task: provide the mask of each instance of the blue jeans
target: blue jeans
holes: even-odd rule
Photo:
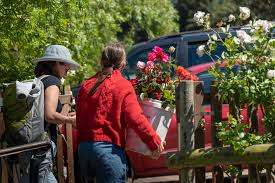
[[[57,181],[53,173],[52,174],[53,162],[53,157],[51,156],[55,156],[56,152],[56,146],[54,142],[51,142],[52,146],[52,149],[50,149],[45,153],[40,155],[36,155],[36,158],[41,159],[41,162],[38,169],[38,183],[57,183]],[[22,177],[20,181],[20,183],[29,183],[30,181],[30,174],[28,174],[33,172],[26,172]],[[23,156],[32,156],[32,153],[28,153],[30,154],[26,154]],[[23,168],[22,165],[21,167]]]
[[[81,179],[86,183],[93,182],[94,177],[97,183],[127,183],[127,162],[126,158],[125,151],[119,147],[111,143],[107,142],[84,142],[79,144],[78,151],[78,159]]]

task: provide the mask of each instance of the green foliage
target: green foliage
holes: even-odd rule
[[[230,115],[228,117],[228,121],[217,123],[216,126],[218,131],[217,136],[224,144],[225,145],[230,145],[236,152],[243,153],[246,147],[257,144],[263,144],[267,142],[271,139],[271,133],[264,134],[263,136],[257,135],[253,133],[249,132],[249,126],[238,121]]]
[[[43,0],[39,1],[31,0],[0,0],[0,73],[1,71],[0,83],[26,79],[33,77],[33,67],[31,60],[42,55],[44,47],[48,44],[61,44],[70,48],[74,59],[82,65],[81,69],[74,74],[74,76],[69,78],[70,84],[77,84],[81,83],[83,79],[94,73],[100,66],[99,62],[102,49],[108,43],[119,40],[129,46],[134,42],[141,31],[150,38],[164,34],[175,32],[179,29],[176,22],[177,18],[176,12],[173,8],[170,0],[165,0],[160,3],[156,0],[69,0]]]
[[[209,40],[205,46],[204,49],[198,50],[200,54],[205,53],[209,56],[215,50],[218,44],[225,46],[226,50],[218,60],[213,60],[216,64],[210,69],[210,73],[217,78],[219,92],[222,93],[222,98],[224,102],[233,104],[236,109],[244,106],[251,106],[260,107],[267,130],[273,130],[274,134],[275,118],[275,81],[274,77],[275,63],[275,47],[274,40],[271,36],[271,31],[275,28],[275,24],[267,21],[268,20],[255,20],[249,22],[249,30],[236,30],[237,36],[233,36],[230,27],[232,21],[228,18],[219,29],[211,29],[215,35],[209,36]],[[198,13],[194,16],[197,21],[202,20],[203,22],[199,24],[202,25],[209,30],[210,15]],[[240,14],[244,14],[243,18],[236,14],[236,22],[241,23],[245,21],[249,18],[250,12],[249,8],[240,8]],[[238,65],[237,73],[233,73],[233,67]],[[224,40],[220,36],[221,32],[227,36]],[[221,72],[220,66],[225,68],[225,72]],[[232,115],[238,118],[238,112]]]
[[[232,165],[229,165],[227,168],[226,166],[225,173],[232,178],[240,176],[242,174],[241,170],[239,170],[236,166]]]
[[[249,7],[252,11],[252,16],[262,19],[274,20],[275,2],[271,0],[199,0],[201,1],[193,0],[178,0],[175,6],[179,13],[180,17],[180,29],[181,31],[197,29],[197,27],[192,19],[194,14],[197,10],[207,12],[211,14],[215,20],[212,25],[220,19],[226,15],[230,13],[234,14],[238,12],[238,7],[241,6]]]

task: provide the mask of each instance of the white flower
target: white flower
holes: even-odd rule
[[[219,40],[218,39],[217,35],[215,34],[214,34],[210,37],[215,41]]]
[[[205,45],[201,45],[197,48],[196,52],[199,57],[202,57],[204,55],[205,51]]]
[[[238,45],[240,44],[240,40],[236,37],[234,37],[233,40],[234,43]]]
[[[240,133],[239,134],[239,138],[242,138],[246,135],[244,134],[246,133],[242,132]]]
[[[202,25],[204,22],[204,20],[205,12],[199,11],[198,10],[196,14],[195,12],[193,19],[198,25]]]
[[[138,61],[137,63],[137,67],[141,69],[144,69],[146,67],[146,63],[141,61]]]
[[[75,74],[75,70],[71,70],[67,72],[69,73],[66,75],[70,76],[74,76]]]
[[[260,19],[258,20],[254,23],[254,25],[255,29],[259,29],[262,28],[265,32],[269,32],[269,31],[272,26],[272,24],[266,20],[262,20]]]
[[[234,22],[236,19],[237,18],[233,15],[231,13],[228,17],[228,22]]]
[[[175,49],[175,47],[171,46],[169,48],[169,52],[172,53],[174,53]]]
[[[275,78],[275,70],[268,70],[267,74],[267,78],[271,78],[269,79],[274,78]]]
[[[247,43],[251,43],[252,41],[252,40],[251,36],[246,33],[246,32],[242,30],[237,30],[239,31],[235,31],[237,32],[237,36],[240,40],[242,42]]]
[[[242,115],[240,115],[240,119],[243,121],[244,120],[244,116]],[[242,138],[242,137],[241,136],[241,138]]]
[[[207,42],[207,46],[209,47],[213,44],[215,44],[215,41],[211,40],[210,38]]]
[[[245,20],[249,18],[250,16],[250,9],[246,7],[240,7],[239,10],[240,10],[240,14],[239,17],[243,20]]]

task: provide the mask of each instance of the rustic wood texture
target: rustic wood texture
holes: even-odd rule
[[[187,168],[202,167],[210,165],[218,165],[223,164],[221,165],[242,164],[275,164],[275,144],[259,144],[257,145],[253,145],[246,148],[243,155],[233,151],[233,149],[229,147],[223,147],[206,149],[202,148],[200,149],[196,149],[190,152],[185,152],[167,153],[167,159],[168,167],[178,169]]]
[[[202,114],[203,110],[203,86],[203,82],[199,81],[195,81],[194,84],[194,111],[195,117],[194,115],[195,133],[195,149],[205,147],[204,138],[204,129],[202,126],[203,120],[202,122],[203,116]],[[203,183],[206,181],[205,172],[205,167],[198,167],[200,168],[195,168],[195,182],[198,183]]]
[[[68,181],[69,183],[73,183],[75,182],[74,171],[74,162],[73,145],[72,129],[72,125],[70,124],[66,124],[66,130],[67,148],[67,155],[68,173]],[[64,90],[64,94],[66,95],[71,94],[71,90],[70,86],[65,86]],[[71,109],[71,105],[69,104],[65,104],[64,107],[67,106],[69,106],[69,109],[68,113]]]
[[[63,140],[62,135],[58,134],[57,139],[57,166],[58,178],[58,182],[61,183],[65,183],[65,178],[63,170],[64,166],[63,149]]]
[[[258,131],[258,117],[257,115],[258,107],[252,104],[253,105],[249,105],[247,109],[248,121],[248,123],[250,128],[250,132],[257,133]],[[248,180],[249,182],[260,183],[259,181],[258,172],[256,166],[258,165],[253,164],[249,164],[248,167]]]
[[[211,111],[213,115],[211,117],[211,131],[212,137],[211,139],[212,143],[212,147],[222,147],[222,143],[218,140],[217,136],[216,123],[222,121],[222,103],[220,94],[218,92],[217,85],[217,81],[212,81],[211,84],[210,89],[211,95],[210,93],[211,105]],[[213,183],[223,183],[224,181],[224,179],[223,170],[221,166],[214,166],[212,172],[212,179]]]
[[[1,180],[0,178],[1,182],[2,183],[7,183],[8,181],[8,175],[7,162],[6,157],[2,157],[4,158],[1,158]]]
[[[3,100],[2,96],[3,96],[0,90],[0,138],[1,138],[5,131],[5,128],[4,117],[2,109],[3,109]]]
[[[61,135],[61,134],[58,135],[57,140],[57,160],[58,178],[59,182],[62,183],[66,182],[73,183],[75,182],[74,171],[74,158],[73,154],[72,129],[72,125],[70,124],[65,124],[65,130],[66,134]],[[60,95],[59,98],[61,102],[63,105],[61,113],[62,114],[67,116],[71,109],[71,102],[72,98],[70,86],[65,86],[64,89],[64,95]],[[65,140],[66,140],[67,150],[66,162],[68,166],[67,169],[67,178],[65,181],[64,169],[63,142]],[[62,126],[63,125],[58,126],[61,128]]]
[[[195,140],[194,133],[195,129],[194,120],[194,83],[191,81],[181,81],[176,91],[176,103],[177,117],[177,121],[179,124],[179,135],[180,149],[179,153],[184,153],[192,151],[195,147]],[[194,169],[190,169],[187,167],[182,167],[180,170],[180,182],[183,183],[195,183],[195,173]]]

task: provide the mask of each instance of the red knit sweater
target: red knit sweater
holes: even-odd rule
[[[78,139],[79,143],[82,142],[93,141],[91,142],[102,141],[110,142],[124,148],[126,139],[126,127],[132,128],[136,132],[151,151],[156,150],[161,141],[160,137],[156,133],[147,119],[144,115],[140,107],[134,90],[130,82],[123,78],[120,71],[114,70],[111,77],[106,79],[98,88],[93,96],[89,96],[89,92],[95,83],[96,79],[96,75],[87,80],[84,81],[78,93],[77,102],[76,119],[78,130]]]

